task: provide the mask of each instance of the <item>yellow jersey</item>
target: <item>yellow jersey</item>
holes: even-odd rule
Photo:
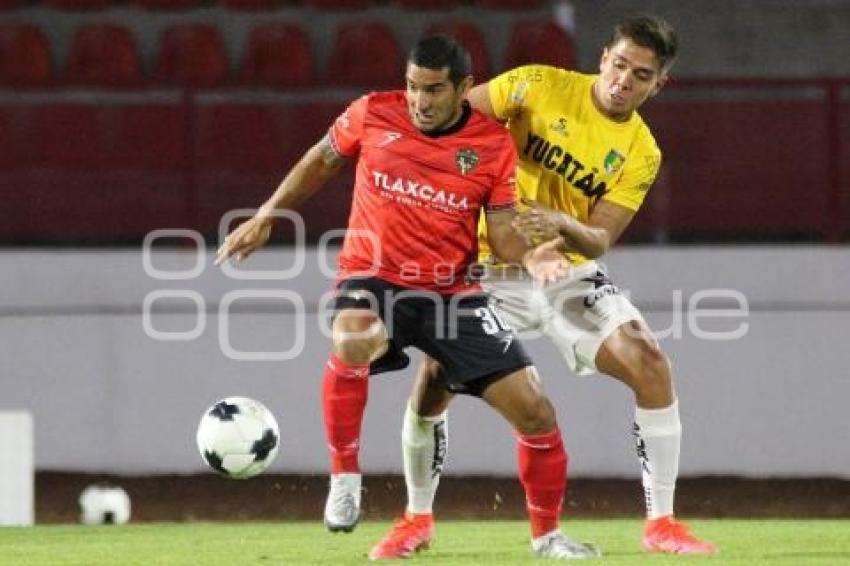
[[[600,112],[592,101],[591,89],[598,75],[589,75],[542,65],[528,65],[511,70],[496,77],[489,82],[489,96],[496,118],[505,121],[516,146],[519,158],[516,182],[519,197],[535,201],[586,222],[597,199],[603,199],[638,211],[660,167],[661,153],[648,127],[635,111],[627,122],[614,122]],[[486,226],[482,218],[479,224],[479,259],[483,262],[493,262],[486,238]],[[572,264],[583,263],[588,258],[571,252],[568,257]]]

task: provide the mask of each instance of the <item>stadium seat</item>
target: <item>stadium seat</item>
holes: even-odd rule
[[[48,83],[51,78],[50,51],[48,42],[43,32],[39,28],[29,25],[13,25],[0,25],[0,86],[31,87],[42,86]]]
[[[359,24],[344,24],[338,28],[329,63],[326,79],[328,83],[340,86],[381,87],[396,86],[401,89],[403,67],[401,51],[389,26],[376,22]]]
[[[175,11],[191,9],[201,5],[201,0],[134,0],[135,3],[148,10],[157,11]]]
[[[240,82],[247,85],[292,88],[307,86],[313,83],[315,79],[313,56],[310,40],[303,28],[289,24],[270,24],[255,28],[250,34],[247,50],[239,75]]]
[[[71,46],[65,73],[65,80],[68,84],[107,87],[126,87],[140,84],[142,80],[139,58],[133,37],[129,29],[123,26],[104,24],[102,25],[86,25],[77,29]]]
[[[225,82],[228,75],[228,63],[221,37],[215,27],[205,24],[175,24],[165,30],[161,37],[155,66],[154,77],[158,82],[185,87],[199,88],[217,86]]]
[[[46,0],[47,5],[54,8],[64,10],[94,10],[104,8],[114,3],[114,0]]]
[[[458,5],[457,0],[392,0],[394,4],[406,9],[421,10],[448,10]]]
[[[431,25],[426,31],[427,35],[442,33],[453,37],[463,45],[470,52],[473,74],[477,82],[490,78],[491,65],[485,40],[479,28],[472,23],[464,22],[443,22]]]
[[[314,8],[332,10],[357,10],[367,8],[372,4],[372,0],[302,0],[303,5]]]
[[[551,22],[530,22],[514,24],[505,55],[505,69],[531,63],[543,64],[573,69],[576,65],[576,58],[573,40],[569,34],[562,28]]]
[[[533,9],[543,7],[543,0],[475,0],[475,6],[486,9],[501,9],[508,10]]]

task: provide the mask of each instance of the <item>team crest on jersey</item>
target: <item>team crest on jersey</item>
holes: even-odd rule
[[[479,162],[479,157],[472,149],[466,148],[462,148],[457,151],[456,156],[456,164],[463,175],[467,175]]]
[[[549,129],[563,136],[568,136],[567,123],[566,118],[561,117],[549,124]]]
[[[625,157],[615,149],[611,149],[606,156],[604,160],[604,167],[607,173],[611,174],[617,172],[621,168],[625,161]]]

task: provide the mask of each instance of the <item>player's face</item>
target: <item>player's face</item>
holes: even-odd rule
[[[450,81],[448,69],[436,70],[418,66],[412,63],[408,63],[406,75],[406,93],[409,116],[415,127],[424,132],[436,132],[451,126],[460,118],[462,111],[462,103],[471,84],[471,78],[464,79],[457,87]]]
[[[612,46],[604,50],[600,63],[600,75],[593,89],[594,100],[600,110],[614,120],[625,120],[648,99],[660,91],[667,78],[666,72],[662,69],[659,61],[651,49],[637,45],[628,38],[623,38]]]

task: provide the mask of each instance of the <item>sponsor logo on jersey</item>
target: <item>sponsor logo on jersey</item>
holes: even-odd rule
[[[479,157],[471,148],[460,148],[457,152],[455,157],[457,166],[463,175],[467,175],[479,162]]]
[[[562,136],[568,136],[567,123],[566,118],[561,117],[549,124],[549,130],[554,132]]]
[[[586,171],[586,166],[562,147],[529,131],[526,142],[522,152],[525,157],[554,172],[589,198],[599,198],[607,192],[607,184],[603,181],[597,181],[596,176],[600,171],[596,168]]]
[[[393,143],[397,141],[402,138],[402,134],[398,132],[390,131],[386,131],[388,132],[384,132],[384,137],[382,141],[377,144],[377,147],[384,147]]]
[[[397,177],[393,177],[386,173],[379,171],[372,171],[373,181],[375,187],[388,194],[393,194],[402,197],[409,197],[417,204],[425,204],[437,208],[460,210],[467,210],[469,207],[468,196],[460,196],[453,192],[440,188],[436,188],[418,181]]]
[[[610,174],[617,172],[623,165],[625,161],[625,157],[621,153],[614,149],[611,149],[606,156],[604,160],[604,169]]]

